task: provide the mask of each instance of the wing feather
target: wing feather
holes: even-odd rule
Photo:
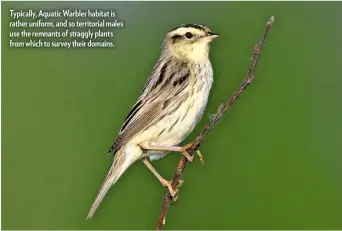
[[[120,131],[119,135],[107,153],[114,153],[124,145],[128,143],[132,139],[140,132],[144,130],[159,120],[172,110],[172,108],[177,106],[176,103],[183,99],[187,95],[186,90],[190,80],[190,71],[184,63],[179,63],[178,66],[171,66],[170,61],[162,62],[159,61],[155,67],[143,91],[136,104],[132,108],[127,117]],[[157,72],[160,74],[156,76]]]

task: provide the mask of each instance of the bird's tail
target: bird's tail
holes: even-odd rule
[[[87,219],[89,219],[93,216],[99,205],[109,190],[117,181],[120,177],[126,170],[135,160],[131,160],[127,158],[126,157],[125,153],[119,150],[116,154],[114,158],[113,164],[112,164],[110,169],[93,203],[87,216]]]

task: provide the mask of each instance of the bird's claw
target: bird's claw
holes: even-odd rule
[[[194,144],[191,143],[189,144],[188,144],[183,147],[183,151],[182,152],[184,156],[185,157],[186,157],[189,162],[192,163],[194,162],[194,156],[189,154],[187,150],[188,149]],[[196,148],[195,150],[196,152],[199,157],[201,163],[204,164],[204,158],[201,152]]]
[[[175,190],[172,186],[172,181],[166,181],[166,179],[164,183],[163,181],[163,185],[167,187],[169,191],[169,193],[173,201],[176,202],[178,199],[179,189],[177,188],[184,184],[184,180],[178,180],[177,184],[175,188]]]
[[[178,201],[179,195],[179,191],[178,187],[179,187],[184,184],[184,180],[178,180],[178,184],[177,184],[176,188],[175,192],[176,191],[174,195],[172,195],[170,194],[172,198],[173,204],[174,204]]]
[[[188,161],[188,162],[193,163],[194,163],[194,156],[190,155],[187,151],[183,151],[185,152],[183,153],[186,158]]]
[[[183,185],[184,184],[184,180],[178,180],[178,183],[176,187],[177,188]]]
[[[177,200],[178,202],[179,196],[179,191],[177,191],[177,194],[175,196],[171,197],[173,203],[172,204],[172,205],[176,204]]]
[[[178,195],[179,191],[179,189],[177,188],[173,189],[172,187],[168,187],[169,192],[172,198],[174,198]]]
[[[202,164],[203,166],[204,164],[204,158],[201,152],[199,151],[201,150],[196,150],[197,154],[199,157],[200,161]]]

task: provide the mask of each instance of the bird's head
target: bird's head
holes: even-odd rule
[[[199,62],[203,60],[208,58],[210,43],[216,38],[220,35],[211,31],[207,26],[200,24],[184,24],[168,32],[164,40],[164,50],[179,58],[186,59]]]

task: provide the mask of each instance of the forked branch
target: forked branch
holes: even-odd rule
[[[269,31],[272,26],[274,22],[274,15],[268,19],[265,30],[259,43],[254,46],[253,57],[252,61],[250,65],[246,76],[242,82],[240,86],[228,100],[227,102],[220,105],[216,113],[211,117],[210,121],[204,128],[200,134],[192,144],[192,146],[187,150],[189,154],[192,154],[200,145],[203,141],[205,137],[212,128],[217,124],[224,114],[236,100],[240,95],[253,80],[254,78],[254,72],[257,65],[259,61],[260,55]],[[162,210],[159,219],[158,223],[157,230],[161,230],[165,223],[166,217],[172,198],[168,192],[164,197]],[[182,156],[182,158],[178,164],[176,171],[172,180],[172,187],[175,188],[182,175],[183,172],[188,162],[186,158]]]

